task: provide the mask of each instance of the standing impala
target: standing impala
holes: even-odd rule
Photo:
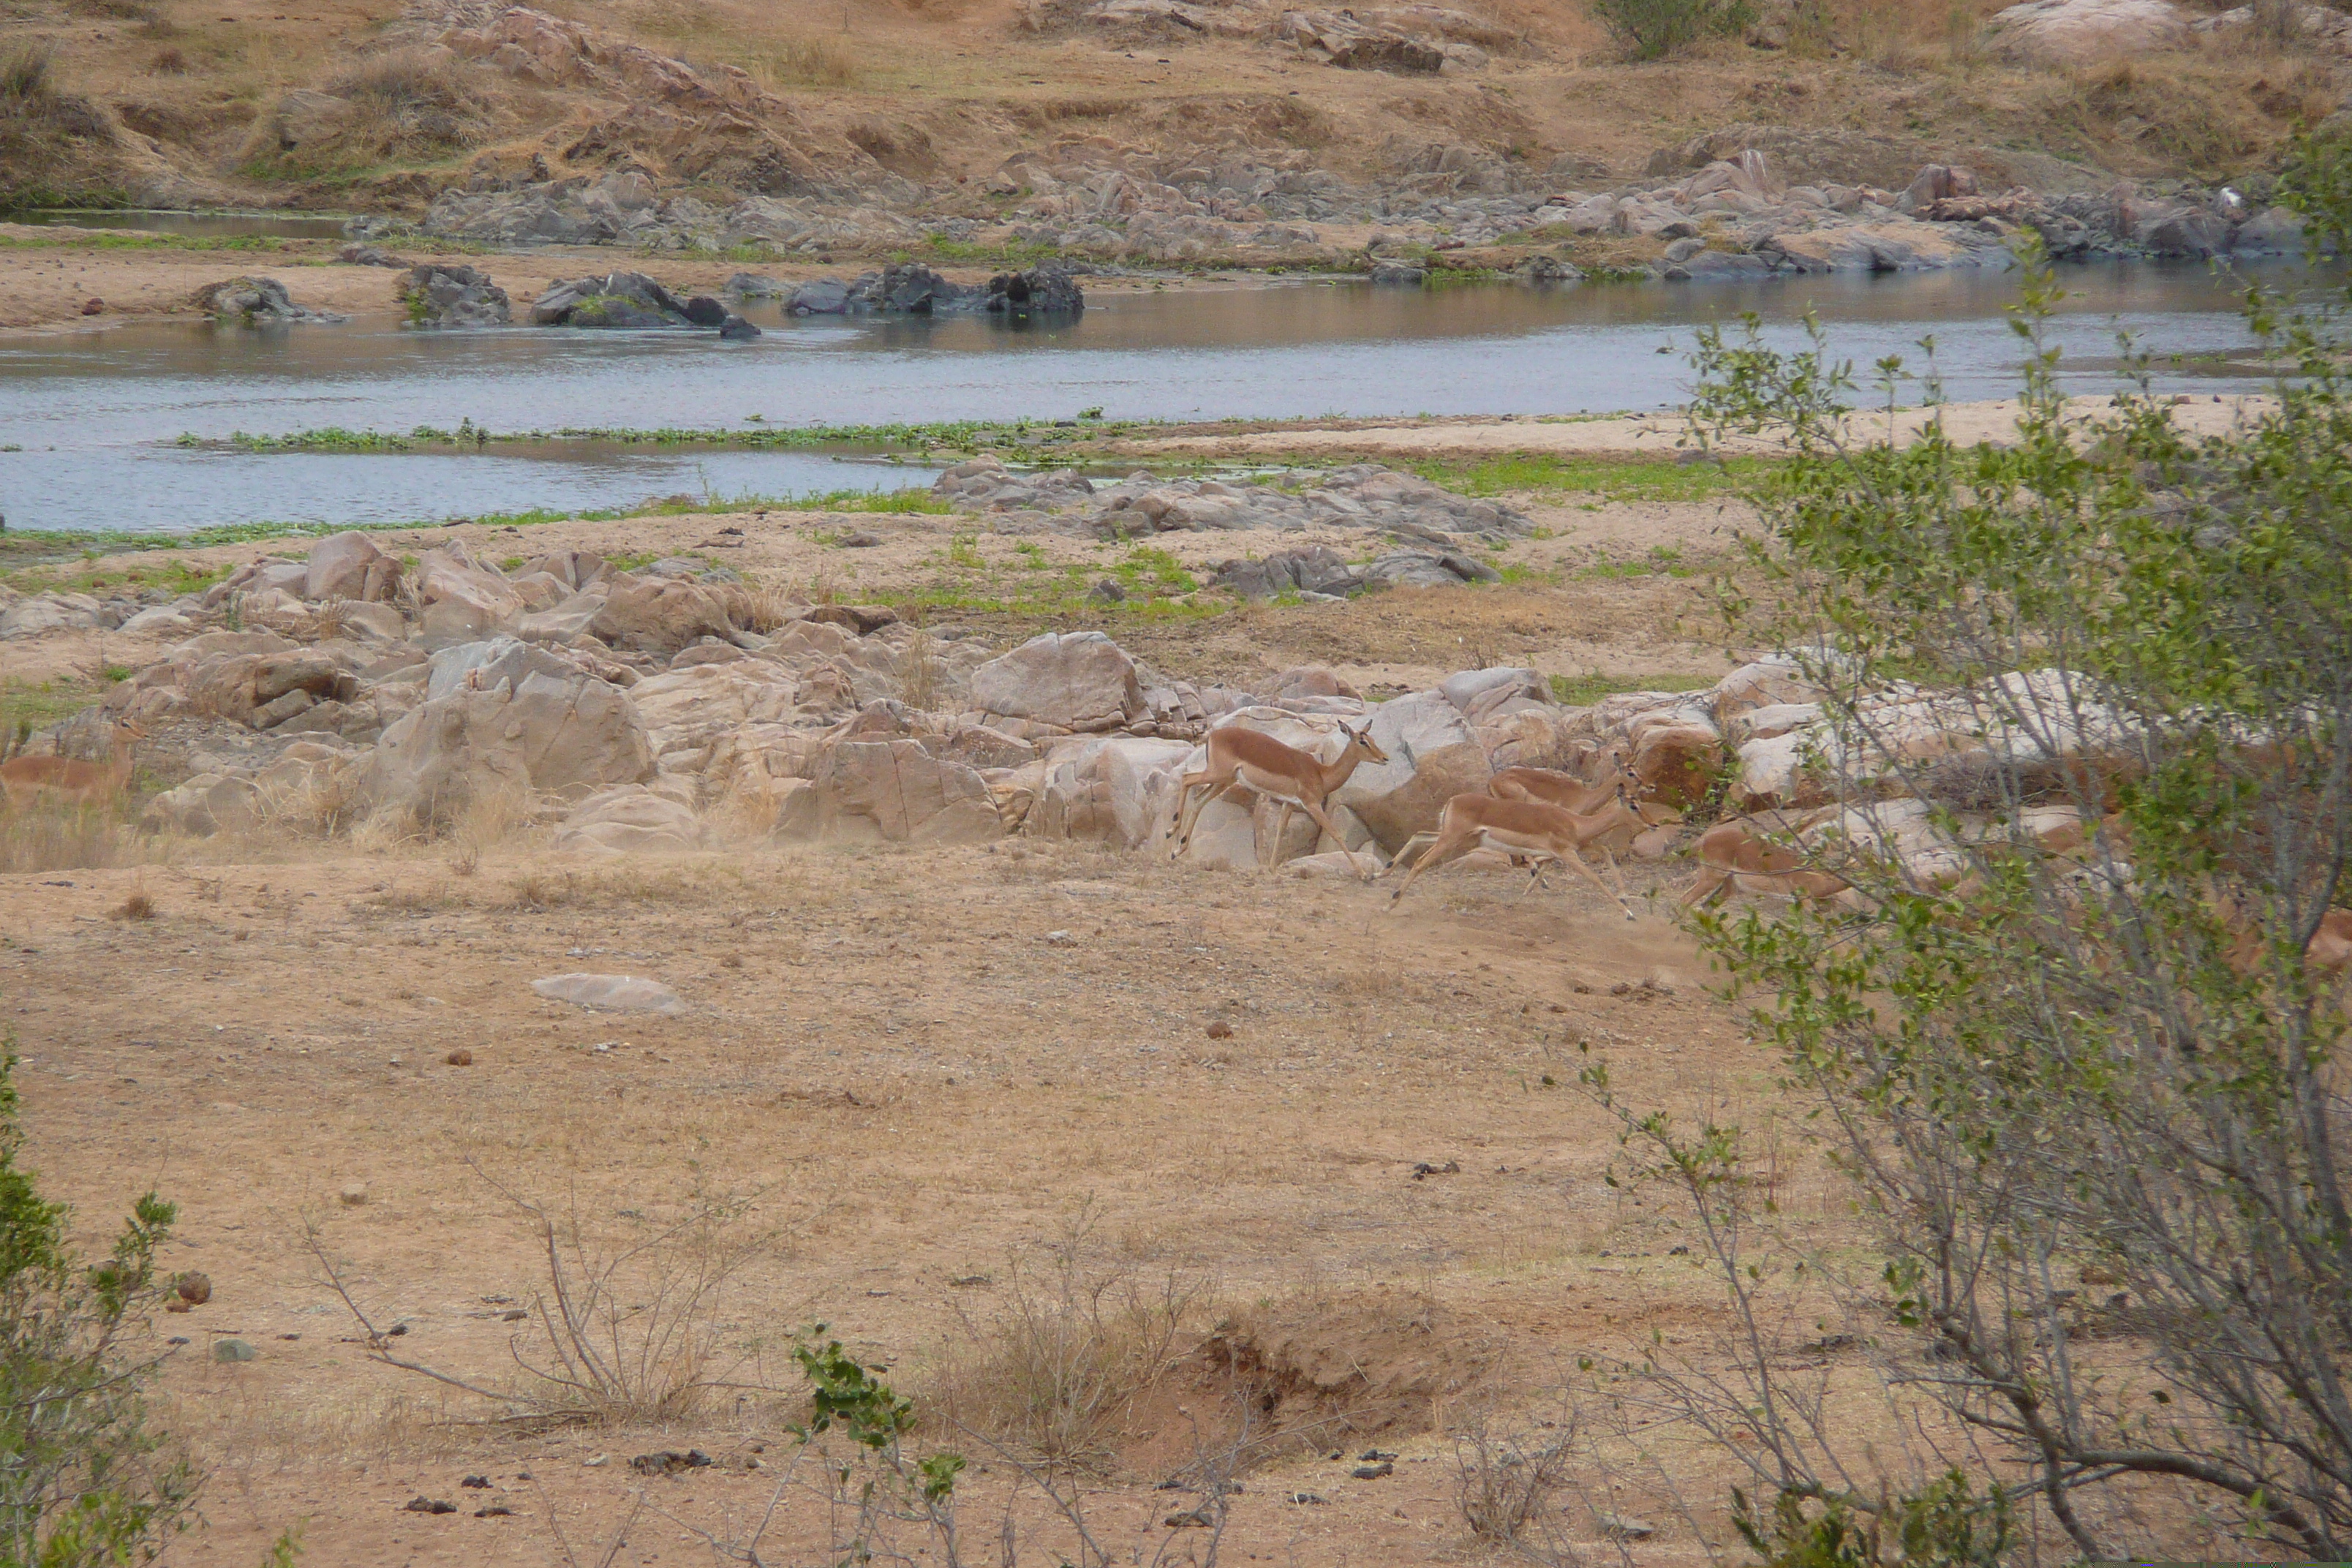
[[[1460,852],[1482,844],[1535,858],[1529,889],[1540,879],[1547,859],[1571,867],[1616,900],[1629,922],[1636,918],[1621,886],[1613,893],[1581,857],[1581,848],[1616,827],[1629,826],[1638,832],[1647,825],[1620,783],[1614,786],[1610,802],[1600,811],[1580,814],[1541,802],[1499,800],[1486,795],[1466,794],[1452,796],[1441,813],[1438,837],[1420,857],[1391,898],[1391,910],[1421,874]],[[1614,876],[1617,867],[1604,848],[1601,852]]]
[[[20,809],[46,793],[87,804],[103,804],[121,794],[133,764],[130,742],[145,737],[145,731],[130,720],[116,721],[110,731],[109,760],[102,763],[56,756],[16,757],[0,765],[0,785],[13,808]]]
[[[1205,768],[1184,775],[1180,784],[1171,837],[1171,859],[1182,855],[1205,805],[1238,787],[1278,802],[1282,806],[1269,851],[1260,852],[1261,868],[1279,848],[1292,809],[1303,810],[1344,849],[1354,866],[1355,857],[1324,811],[1328,795],[1343,786],[1362,761],[1386,763],[1390,757],[1369,738],[1370,720],[1359,731],[1339,726],[1347,742],[1338,757],[1328,763],[1263,733],[1235,724],[1214,729],[1207,734]],[[1195,789],[1205,791],[1187,816],[1187,805]]]

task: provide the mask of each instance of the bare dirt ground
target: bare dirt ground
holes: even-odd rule
[[[310,1224],[377,1324],[408,1323],[400,1351],[477,1379],[506,1374],[504,1302],[534,1291],[534,1237],[486,1178],[577,1212],[608,1241],[640,1236],[700,1197],[749,1194],[779,1237],[727,1300],[730,1328],[768,1342],[819,1319],[919,1394],[929,1368],[1083,1208],[1112,1257],[1208,1280],[1222,1309],[1298,1299],[1394,1301],[1502,1352],[1490,1370],[1377,1441],[1402,1452],[1395,1477],[1359,1482],[1318,1452],[1275,1459],[1234,1502],[1225,1561],[1436,1562],[1463,1548],[1447,1431],[1489,1402],[1539,1403],[1573,1358],[1698,1331],[1714,1299],[1653,1215],[1601,1182],[1614,1144],[1598,1112],[1569,1090],[1585,1042],[1614,1059],[1626,1089],[1669,1104],[1769,1093],[1685,942],[1653,913],[1632,926],[1583,889],[1510,901],[1514,879],[1465,870],[1430,880],[1394,915],[1383,888],[1184,872],[1129,857],[1015,844],[942,853],[776,853],[593,865],[510,850],[461,875],[442,854],[197,858],[150,868],[8,879],[0,942],[36,1163],[93,1224],[152,1184],[182,1205],[170,1265],[211,1276],[211,1302],[155,1330],[188,1339],[165,1373],[166,1408],[216,1468],[204,1531],[174,1561],[247,1563],[289,1521],[306,1520],[307,1561],[355,1563],[557,1562],[549,1510],[573,1538],[609,1536],[637,1489],[692,1523],[756,1508],[788,1443],[766,1398],[663,1430],[522,1436],[432,1422],[481,1410],[410,1376],[370,1364],[303,1238]],[[529,981],[583,967],[642,972],[677,987],[689,1009],[678,1018],[594,1016],[537,997]],[[764,1440],[771,1470],[646,1481],[620,1466],[663,1447],[738,1456]],[[1101,1483],[1108,1529],[1153,1542],[1154,1475],[1116,1465]],[[1181,1420],[1165,1403],[1135,1411],[1119,1448],[1163,1461]],[[641,1526],[622,1562],[698,1561],[674,1525]],[[1641,1561],[1688,1560],[1696,1542],[1670,1522]],[[261,1349],[250,1364],[215,1364],[209,1345],[233,1334]],[[439,1519],[400,1511],[419,1493],[468,1504]],[[972,1480],[973,1510],[1003,1498],[1003,1468]],[[109,919],[134,889],[154,900],[152,921]],[[1331,1314],[1332,1353],[1349,1353],[1347,1313]],[[516,1507],[512,1518],[473,1519],[486,1500]]]
[[[1542,1433],[1587,1360],[1711,1342],[1719,1289],[1685,1258],[1662,1206],[1601,1181],[1618,1147],[1607,1119],[1572,1088],[1589,1046],[1640,1101],[1770,1110],[1770,1077],[1665,911],[1685,874],[1674,861],[1627,868],[1638,921],[1579,881],[1519,897],[1520,877],[1461,866],[1426,877],[1393,913],[1387,885],[1181,869],[1134,855],[1019,839],[959,850],[789,850],[750,840],[715,856],[574,859],[521,828],[458,841],[146,840],[126,865],[0,876],[0,1018],[21,1054],[31,1162],[93,1236],[150,1185],[182,1206],[168,1267],[207,1273],[213,1297],[142,1342],[168,1352],[158,1414],[211,1470],[205,1520],[166,1561],[244,1565],[299,1522],[307,1562],[364,1564],[582,1563],[717,1562],[696,1531],[741,1534],[768,1501],[804,1405],[789,1336],[821,1321],[919,1402],[918,1442],[968,1452],[963,1518],[991,1563],[1008,1515],[1024,1563],[1076,1553],[1069,1529],[1013,1467],[951,1425],[1013,1317],[1054,1277],[1053,1248],[1083,1226],[1085,1278],[1180,1284],[1173,1364],[1113,1409],[1081,1484],[1093,1530],[1122,1560],[1351,1564],[1454,1562],[1482,1552],[1457,1507],[1457,1446],[1478,1428]],[[1325,661],[1367,689],[1416,687],[1463,666],[1523,659],[1565,676],[1706,681],[1723,669],[1700,577],[1620,569],[1663,542],[1703,565],[1742,519],[1724,503],[1536,503],[1543,532],[1499,553],[1507,584],[1202,615],[1045,614],[1022,605],[1024,578],[1102,573],[1133,546],[975,532],[971,520],[923,515],[696,515],[377,535],[397,552],[458,537],[490,559],[562,548],[712,555],[761,582],[859,594],[923,584],[961,599],[923,612],[1003,644],[1043,625],[1099,624],[1139,658],[1196,680]],[[713,1310],[732,1387],[671,1424],[543,1430],[499,1426],[486,1402],[372,1362],[321,1256],[400,1355],[496,1388],[516,1382],[506,1315],[547,1289],[539,1237],[507,1194],[553,1206],[604,1249],[644,1240],[703,1203],[748,1200],[738,1233],[761,1241]],[[1546,1506],[1545,1528],[1585,1551],[1643,1564],[1695,1563],[1725,1536],[1726,1458],[1693,1450],[1675,1462],[1690,1517],[1630,1450],[1622,1469],[1581,1474]],[[1156,1489],[1208,1437],[1231,1442],[1248,1391],[1216,1359],[1222,1342],[1337,1370],[1339,1395],[1285,1394],[1251,1453],[1220,1539],[1165,1523],[1200,1499]],[[142,664],[161,650],[76,631],[9,643],[0,673],[12,687]],[[590,1014],[536,995],[531,980],[578,970],[649,975],[685,998],[680,1016]],[[770,1563],[830,1560],[824,1511],[796,1493],[769,1536]],[[1189,569],[1306,539],[1181,533],[1151,542]],[[247,545],[74,563],[64,576],[251,559]],[[629,1459],[667,1448],[720,1461],[672,1478],[635,1474]],[[1641,1543],[1604,1539],[1602,1511],[1654,1523]],[[1397,1454],[1392,1475],[1351,1478],[1371,1448]],[[259,1351],[243,1364],[211,1358],[232,1337]]]

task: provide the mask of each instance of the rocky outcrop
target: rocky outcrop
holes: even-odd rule
[[[1049,264],[991,277],[982,293],[982,308],[985,312],[1016,320],[1042,317],[1066,318],[1082,313],[1085,307],[1083,289],[1068,268]]]
[[[224,321],[240,321],[250,326],[298,322],[342,322],[349,317],[299,307],[291,300],[284,285],[273,278],[241,276],[203,286],[193,296],[198,308]]]
[[[2137,54],[2178,47],[2190,39],[2191,16],[2168,0],[2026,0],[1997,13],[1986,26],[1985,36],[1998,50],[2018,57],[2067,64],[2080,64],[2121,54]]]
[[[1522,535],[1532,526],[1523,515],[1497,503],[1461,496],[1413,476],[1367,463],[1326,473],[1318,486],[1295,494],[1274,484],[1192,479],[1162,481],[1141,470],[1117,485],[1101,487],[1070,471],[1024,472],[1012,469],[992,455],[950,468],[935,483],[933,491],[957,509],[989,517],[1001,532],[1039,528],[1111,538],[1159,531],[1349,527],[1379,530],[1402,540],[1450,545],[1472,539],[1497,541]]]
[[[1041,634],[1003,657],[978,666],[971,673],[971,689],[972,704],[985,714],[1027,720],[1076,733],[1123,728],[1148,711],[1134,662],[1102,633]]]
[[[790,795],[777,819],[776,834],[783,839],[812,842],[975,843],[1002,837],[1005,827],[985,780],[971,766],[935,756],[916,740],[837,741],[824,749],[805,787]]]
[[[556,282],[531,306],[530,323],[590,328],[640,329],[692,325],[685,303],[658,283],[641,273],[618,270],[606,275]]]
[[[655,774],[654,757],[646,731],[625,691],[592,676],[533,671],[516,681],[501,679],[487,689],[475,683],[427,700],[386,729],[367,760],[358,785],[371,809],[402,815],[422,825],[446,823],[477,799],[503,793],[526,799],[534,792],[578,791],[583,795],[616,784],[645,783]]]
[[[485,273],[472,267],[432,264],[412,268],[401,283],[400,296],[414,324],[438,327],[478,327],[508,325],[511,319],[511,304],[506,293]]]

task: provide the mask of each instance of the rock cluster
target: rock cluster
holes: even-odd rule
[[[439,327],[507,326],[511,321],[511,304],[505,291],[495,284],[487,274],[472,267],[430,264],[413,267],[403,279],[398,292],[415,324]]]
[[[193,296],[199,309],[225,322],[235,321],[254,325],[296,322],[341,322],[349,319],[343,315],[307,309],[294,304],[282,282],[265,277],[241,276],[203,286]]]
[[[1140,469],[1116,485],[1100,486],[1072,470],[1016,471],[991,454],[951,467],[934,483],[934,492],[957,510],[985,515],[998,532],[1018,532],[1047,530],[1111,538],[1161,531],[1253,529],[1299,530],[1317,525],[1376,530],[1398,538],[1447,546],[1475,540],[1495,542],[1527,534],[1532,524],[1523,514],[1493,501],[1466,498],[1413,476],[1372,464],[1357,464],[1317,476],[1313,487],[1293,492],[1273,479],[1251,483],[1203,479],[1159,479]]]
[[[919,263],[894,263],[849,282],[819,279],[799,285],[786,296],[784,310],[793,315],[848,314],[939,315],[982,312],[1015,318],[1076,315],[1084,310],[1083,290],[1070,268],[1052,264],[992,277],[984,287],[954,284],[929,267]],[[755,289],[770,280],[746,279]],[[777,289],[744,297],[764,297]]]
[[[719,328],[722,337],[757,337],[758,329],[729,310],[717,300],[704,295],[681,300],[646,275],[630,271],[614,271],[606,275],[556,282],[531,306],[530,320],[533,324],[593,328],[640,329],[684,327]]]

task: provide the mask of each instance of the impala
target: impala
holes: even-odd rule
[[[127,783],[132,763],[130,742],[143,738],[146,731],[133,721],[121,719],[110,727],[109,758],[103,763],[56,756],[18,757],[0,765],[0,784],[12,807],[20,809],[45,793],[89,804],[100,804],[118,796]]]
[[[1258,731],[1233,724],[1213,730],[1207,736],[1205,767],[1181,779],[1171,835],[1171,858],[1181,856],[1206,805],[1237,787],[1281,803],[1281,808],[1270,850],[1260,854],[1262,863],[1279,848],[1292,809],[1303,810],[1349,854],[1351,866],[1359,862],[1324,811],[1327,797],[1344,784],[1362,762],[1387,763],[1390,757],[1369,737],[1370,721],[1359,731],[1339,726],[1347,741],[1337,758],[1328,763]],[[1204,791],[1187,816],[1187,805],[1195,790]]]
[[[1619,782],[1602,810],[1581,814],[1540,802],[1500,800],[1486,794],[1454,795],[1442,810],[1437,838],[1419,858],[1391,898],[1391,910],[1423,872],[1479,844],[1532,857],[1536,863],[1528,889],[1539,882],[1547,859],[1571,867],[1616,900],[1629,921],[1636,919],[1621,886],[1613,893],[1580,856],[1584,847],[1614,828],[1630,825],[1638,832],[1647,825]],[[1612,875],[1618,874],[1613,858],[1601,851]]]
[[[1778,894],[1794,899],[1811,898],[1827,902],[1851,893],[1850,884],[1830,873],[1805,868],[1803,849],[1766,837],[1777,824],[1759,824],[1753,818],[1720,823],[1702,834],[1695,848],[1703,868],[1698,879],[1678,901],[1679,907],[1690,908],[1722,896],[1727,890]]]
[[[1503,769],[1489,779],[1485,793],[1499,800],[1518,800],[1551,805],[1574,813],[1586,814],[1603,809],[1622,788],[1630,797],[1641,785],[1619,754],[1609,752],[1610,774],[1597,784],[1573,773],[1557,770],[1522,766]]]

